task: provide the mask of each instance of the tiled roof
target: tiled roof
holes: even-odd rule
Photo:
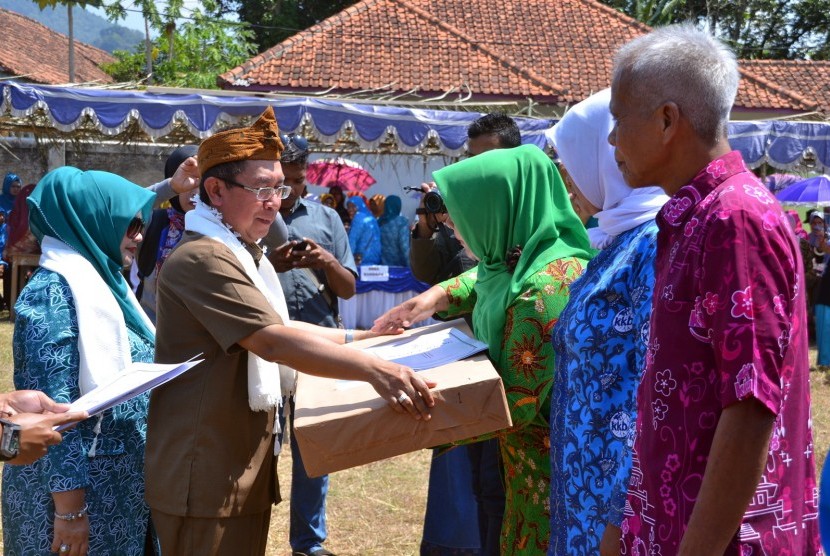
[[[581,0],[558,0],[554,10],[547,0],[365,0],[291,38],[219,77],[220,86],[231,89],[236,79],[244,79],[255,89],[335,89],[345,91],[390,87],[391,91],[405,92],[414,91],[426,96],[442,94],[451,89],[479,97],[522,98],[531,96],[538,101],[571,103],[607,86],[611,52],[621,44],[646,31],[647,27],[597,2]],[[598,18],[607,22],[593,37],[581,31],[592,26]]]
[[[19,77],[24,80],[44,84],[62,84],[68,82],[68,37],[52,30],[36,21],[11,11],[0,9],[0,25],[4,28],[3,37],[0,41],[0,71]],[[100,69],[99,65],[106,62],[113,62],[114,58],[104,51],[81,42],[75,41],[75,82],[97,81],[109,83],[113,81],[111,77]]]
[[[830,61],[782,60],[741,60],[740,65],[757,76],[763,77],[791,91],[796,91],[813,103],[818,104],[818,110],[826,115],[830,115]]]
[[[336,93],[374,90],[435,96],[451,91],[471,94],[477,99],[522,99],[531,96],[537,103],[570,105],[609,85],[613,54],[622,44],[649,31],[649,27],[595,0],[409,0],[365,0],[290,38],[218,77],[219,86],[227,89],[308,92],[330,91]],[[810,111],[815,102],[744,70],[737,107],[752,110]]]

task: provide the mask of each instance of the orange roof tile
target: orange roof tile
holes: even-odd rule
[[[786,60],[740,60],[741,66],[755,75],[763,77],[791,91],[795,91],[817,106],[818,110],[826,115],[830,115],[830,61]]]
[[[36,21],[11,11],[0,9],[0,22],[4,29],[3,39],[0,43],[0,71],[16,76],[27,81],[46,84],[60,84],[68,82],[68,37],[52,30]],[[75,40],[75,81],[80,82],[96,81],[109,83],[114,80],[99,67],[102,63],[115,61],[113,57],[105,51]]]
[[[331,91],[338,93],[374,90],[435,96],[449,91],[472,94],[476,99],[517,99],[531,97],[538,103],[570,105],[609,85],[614,51],[626,42],[649,31],[649,27],[597,1],[588,0],[502,0],[365,0],[290,38],[218,77],[220,87],[228,89],[307,92]],[[814,101],[747,70],[742,70],[743,78],[736,106],[745,109],[766,109],[801,112],[812,110]]]

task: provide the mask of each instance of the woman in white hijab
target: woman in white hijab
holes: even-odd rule
[[[607,139],[614,123],[609,111],[610,91],[605,89],[573,107],[548,134],[575,188],[572,199],[587,216],[595,216],[599,226],[588,230],[592,246],[600,250],[580,279],[571,286],[571,297],[552,333],[556,362],[551,411],[551,537],[548,555],[598,554],[605,529],[609,529],[607,549],[618,555],[619,547],[612,534],[621,521],[630,470],[636,410],[636,393],[646,354],[653,285],[657,227],[654,218],[668,198],[659,187],[632,189],[625,184]]]

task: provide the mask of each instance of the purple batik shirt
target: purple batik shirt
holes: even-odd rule
[[[732,555],[807,555],[820,553],[817,516],[817,493],[811,424],[805,293],[800,251],[786,215],[771,194],[745,166],[739,153],[734,151],[709,163],[690,183],[678,191],[660,211],[653,308],[645,372],[638,391],[638,414],[634,458],[622,531],[623,555],[668,556],[676,553],[698,496],[717,424],[725,407],[754,397],[776,416],[765,469],[737,532],[725,553]]]

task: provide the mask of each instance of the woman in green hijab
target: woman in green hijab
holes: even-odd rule
[[[491,151],[436,171],[434,178],[450,216],[447,222],[463,245],[480,261],[477,267],[454,279],[443,282],[386,313],[376,321],[374,331],[409,326],[436,313],[445,318],[471,312],[475,336],[488,344],[490,358],[502,377],[514,426],[494,434],[499,440],[504,469],[506,504],[501,536],[501,554],[545,555],[549,538],[549,406],[554,364],[550,333],[569,297],[569,285],[581,274],[592,253],[585,229],[572,208],[563,181],[551,160],[535,145]]]
[[[71,402],[98,386],[111,381],[132,361],[153,361],[155,332],[120,272],[131,261],[142,238],[143,223],[149,216],[155,194],[114,174],[63,167],[46,174],[27,200],[30,226],[42,249],[40,265],[22,291],[15,306],[16,314],[13,342],[15,388],[42,390],[58,402]],[[3,472],[2,507],[4,546],[9,553],[78,555],[89,554],[143,555],[149,534],[149,511],[144,501],[143,463],[149,395],[145,394],[118,405],[64,433],[63,443],[51,447],[42,459],[28,466],[5,466]]]

